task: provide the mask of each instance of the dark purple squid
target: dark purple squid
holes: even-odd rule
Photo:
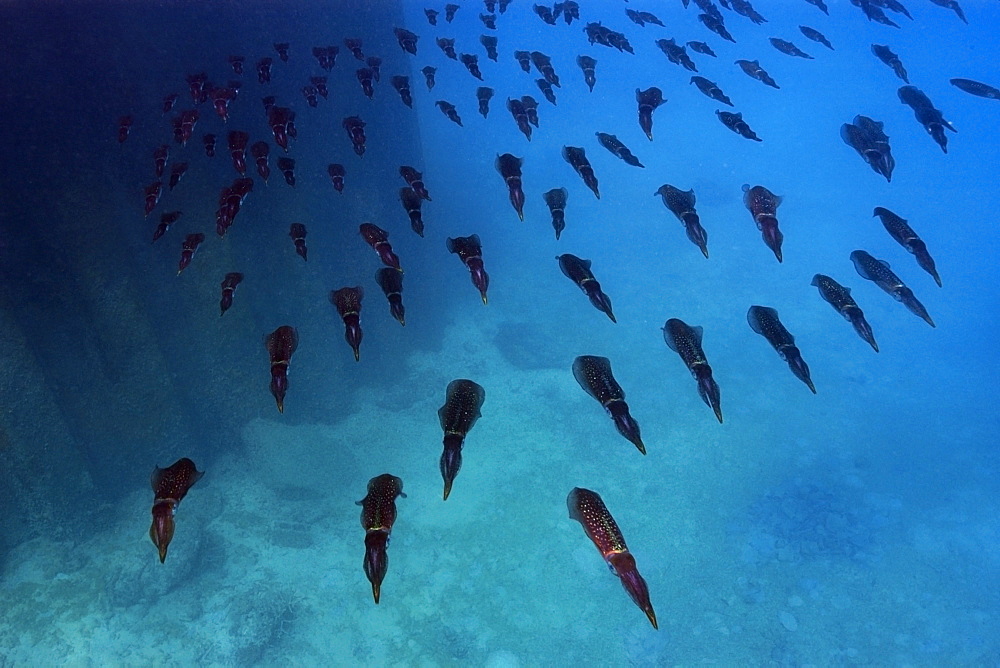
[[[815,274],[810,284],[817,287],[822,298],[828,303],[851,324],[859,336],[873,348],[875,352],[880,352],[876,342],[870,325],[866,319],[863,312],[852,297],[850,289],[843,286],[830,277],[822,274]]]
[[[713,377],[712,368],[708,363],[702,348],[703,331],[701,327],[691,327],[681,320],[672,318],[666,321],[663,331],[665,341],[669,348],[678,354],[696,381],[699,395],[708,406],[712,408],[719,422],[723,422],[720,393],[719,387]]]
[[[405,308],[402,302],[402,272],[393,269],[388,267],[383,267],[378,270],[376,274],[376,281],[387,298],[390,306],[390,313],[401,325],[405,326]]]
[[[462,450],[466,436],[481,415],[481,408],[485,399],[485,390],[475,382],[465,379],[455,379],[447,386],[445,403],[438,411],[440,425],[444,432],[443,451],[440,461],[440,469],[444,483],[443,499],[448,500],[455,479],[462,465]]]
[[[575,283],[588,297],[593,306],[598,310],[606,314],[613,323],[617,322],[612,310],[611,300],[602,290],[601,286],[594,276],[591,270],[591,261],[567,253],[556,257],[560,268],[564,275]]]
[[[314,108],[318,107],[318,101],[319,89],[313,85],[309,85],[302,88],[302,93],[309,106]]]
[[[744,204],[751,213],[766,245],[774,254],[778,261],[782,263],[782,249],[783,235],[778,227],[778,221],[776,217],[776,211],[782,201],[782,197],[775,195],[765,187],[759,185],[753,187],[743,184]]]
[[[685,46],[676,44],[675,39],[659,39],[655,43],[667,57],[669,61],[684,68],[689,71],[696,72],[698,71],[695,64],[688,55]]]
[[[588,87],[590,92],[592,92],[596,83],[596,75],[595,71],[597,63],[596,59],[588,56],[581,55],[576,58],[577,64],[583,72],[585,82]]]
[[[521,167],[524,160],[506,152],[496,158],[495,167],[503,178],[508,188],[510,201],[522,223],[524,219],[523,210],[525,198],[522,188],[522,178]]]
[[[168,185],[169,190],[171,190],[178,185],[180,180],[187,172],[189,165],[187,162],[177,162],[179,163],[174,163],[171,169]],[[260,164],[258,160],[258,169]]]
[[[879,173],[886,177],[890,182],[895,163],[889,143],[889,138],[884,131],[884,123],[862,115],[856,115],[853,120],[853,124],[862,130],[871,143],[879,153],[873,168]]]
[[[572,368],[574,376],[582,389],[599,402],[611,417],[618,432],[643,454],[647,453],[641,437],[639,425],[630,414],[628,405],[625,401],[625,394],[613,375],[609,359],[604,357],[586,355],[577,357],[574,361]]]
[[[221,284],[222,293],[220,303],[220,317],[232,306],[234,294],[237,287],[243,279],[243,274],[238,272],[231,272],[226,274]]]
[[[374,93],[374,87],[373,82],[374,78],[374,74],[370,67],[361,67],[356,72],[356,76],[362,88],[364,94],[369,100],[373,99]]]
[[[538,103],[531,95],[523,95],[520,99],[525,114],[529,123],[536,128],[539,128],[538,107]]]
[[[685,45],[695,52],[712,57],[717,57],[717,55],[706,42],[698,41],[688,41]]]
[[[246,174],[246,150],[249,139],[248,133],[234,130],[228,133],[228,146],[235,170],[242,176]]]
[[[794,336],[784,327],[779,318],[778,313],[774,308],[754,305],[748,310],[747,317],[748,323],[753,331],[764,337],[787,364],[794,375],[809,387],[813,394],[817,394],[811,378],[809,368],[802,358],[801,353],[794,343]]]
[[[154,500],[152,508],[152,521],[149,531],[150,538],[157,548],[160,562],[164,563],[175,529],[174,517],[177,508],[192,486],[199,481],[205,473],[197,470],[194,462],[185,456],[166,468],[155,467],[150,478],[150,485],[154,492]]]
[[[155,149],[153,155],[155,174],[157,179],[161,179],[164,173],[165,167],[169,157],[170,147],[169,145],[163,144]]]
[[[622,534],[616,522],[597,493],[587,489],[577,487],[570,492],[567,499],[567,505],[570,519],[580,522],[585,532],[598,549],[611,570],[619,579],[632,600],[646,615],[654,629],[658,629],[655,613],[651,603],[647,584],[637,569],[634,557],[630,553]]]
[[[394,33],[401,48],[405,52],[411,55],[416,55],[417,51],[417,41],[420,39],[418,35],[408,30],[396,27],[398,28],[394,28]]]
[[[519,129],[529,141],[531,140],[532,130],[526,110],[523,104],[522,100],[514,98],[508,98],[506,106],[514,119]]]
[[[779,51],[790,56],[806,59],[815,59],[810,55],[803,51],[792,42],[779,38],[771,37],[769,40],[772,46]]]
[[[328,175],[334,188],[338,193],[342,193],[344,189],[346,173],[346,168],[341,164],[335,163],[328,165]]]
[[[272,66],[273,62],[270,57],[264,57],[257,61],[255,65],[259,83],[264,84],[269,83],[271,79]]]
[[[600,132],[596,132],[599,143],[614,155],[629,165],[641,168],[645,167],[632,152],[618,139],[616,135]]]
[[[942,282],[936,269],[935,263],[927,250],[926,245],[909,225],[907,221],[891,211],[882,207],[875,207],[873,215],[878,216],[885,228],[892,237],[910,253],[914,255],[919,266],[925,271],[932,276],[938,286],[942,287]]]
[[[305,239],[307,235],[307,230],[304,224],[300,223],[291,223],[289,235],[293,241],[296,253],[305,261],[307,261],[307,253],[308,251]]]
[[[425,66],[421,71],[425,78],[425,83],[429,92],[431,90],[434,88],[436,82],[435,79],[437,68],[430,66]]]
[[[964,23],[968,24],[967,18],[957,0],[931,0],[932,3],[944,8],[952,10]]]
[[[391,85],[396,90],[399,95],[401,100],[407,107],[412,108],[413,102],[409,81],[409,77],[400,75],[396,75],[391,78]]]
[[[456,107],[452,104],[443,100],[439,100],[434,103],[450,121],[462,127],[463,125],[461,118],[458,113]]]
[[[449,59],[458,60],[458,56],[454,48],[455,40],[452,38],[437,37],[436,40],[436,44]]]
[[[534,51],[530,53],[531,60],[535,67],[548,83],[556,87],[561,87],[559,78],[555,72],[551,64],[551,58],[542,52]]]
[[[712,99],[732,107],[733,105],[730,99],[721,89],[716,83],[706,78],[699,76],[692,76],[690,82],[696,85],[700,92]]]
[[[291,326],[285,325],[278,328],[273,332],[265,336],[264,345],[269,354],[271,379],[269,389],[275,399],[279,413],[283,413],[283,403],[288,387],[288,380],[287,376],[291,358],[297,348],[299,340],[297,330]]]
[[[397,515],[395,502],[397,497],[407,498],[403,491],[403,483],[400,478],[386,473],[370,479],[367,488],[367,495],[355,504],[362,506],[361,523],[366,532],[365,541],[365,555],[363,566],[366,576],[371,584],[374,600],[377,605],[380,599],[380,588],[386,574],[388,564],[387,547],[391,531]]]
[[[209,133],[203,136],[203,143],[206,156],[210,158],[214,157],[217,141],[216,135]]]
[[[484,305],[488,304],[487,292],[489,281],[489,276],[485,271],[482,256],[481,242],[477,234],[466,237],[447,238],[446,243],[449,252],[457,254],[470,271],[472,282],[479,291]]]
[[[360,345],[363,337],[363,333],[360,324],[360,314],[364,290],[360,287],[346,287],[330,292],[330,300],[335,306],[345,325],[345,339],[352,349],[357,362],[360,358]]]
[[[257,141],[251,147],[251,154],[254,159],[258,174],[264,181],[266,185],[270,174],[270,168],[268,163],[269,153],[269,145],[263,141]]]
[[[367,222],[361,224],[359,228],[360,233],[363,238],[372,248],[376,252],[380,259],[386,266],[401,272],[403,271],[400,265],[399,258],[394,252],[388,240],[388,233],[383,229],[372,223]]]
[[[495,62],[498,62],[498,53],[497,49],[498,45],[498,39],[496,36],[486,35],[480,35],[480,42],[486,51],[487,57]]]
[[[568,197],[568,191],[564,188],[558,188],[545,192],[543,196],[545,202],[550,211],[553,226],[555,233],[556,240],[559,240],[562,232],[565,228],[565,209]]]
[[[494,90],[489,87],[478,87],[476,93],[478,103],[479,111],[484,118],[487,118],[489,113],[489,105],[490,101],[494,95]]]
[[[861,250],[856,250],[851,253],[850,257],[857,271],[862,277],[872,281],[884,291],[902,304],[932,327],[936,326],[923,304],[915,297],[911,289],[905,285],[891,269],[888,263],[875,258],[865,251]]]
[[[699,248],[706,259],[710,256],[707,247],[707,233],[701,225],[699,216],[695,208],[696,197],[693,190],[685,191],[668,184],[664,184],[653,194],[661,196],[663,203],[678,219],[684,225],[688,239]]]
[[[187,235],[182,243],[182,248],[179,262],[177,275],[179,276],[190,264],[198,248],[205,241],[205,235],[202,233],[193,233]]]
[[[514,52],[514,56],[520,67],[523,72],[530,73],[531,69],[530,52],[526,51],[516,50]]]
[[[423,200],[418,193],[411,188],[404,187],[399,190],[400,200],[409,217],[411,227],[416,234],[422,238],[424,235],[424,223],[422,219],[422,204]]]
[[[337,58],[339,54],[339,46],[326,46],[324,47],[312,47],[312,53],[317,61],[319,66],[323,69],[329,71],[334,67]]]
[[[969,94],[988,99],[1000,100],[1000,89],[985,83],[974,80],[963,78],[953,78],[949,80],[952,85]]]
[[[636,98],[638,105],[638,111],[639,125],[649,140],[652,141],[653,137],[652,132],[653,123],[652,116],[653,112],[666,101],[663,97],[662,92],[658,87],[652,87],[644,91],[636,88]]]
[[[579,8],[579,4],[574,0],[565,0],[561,2],[554,3],[553,12],[554,16],[558,19],[561,13],[567,26],[571,25],[574,19],[580,21]]]
[[[732,8],[739,14],[749,19],[758,26],[768,21],[756,11],[748,0],[731,0]]]
[[[735,43],[735,40],[728,31],[723,22],[720,15],[705,13],[700,13],[697,18],[710,30],[725,40]],[[719,14],[717,8],[715,13]]]
[[[895,53],[886,45],[872,44],[871,49],[874,55],[882,62],[891,68],[896,76],[908,84],[909,81],[907,72],[899,56]]]
[[[545,23],[549,25],[556,25],[556,18],[552,9],[544,5],[534,4],[533,9],[534,13]]]
[[[285,180],[288,185],[294,187],[296,182],[295,173],[295,160],[284,156],[279,158],[278,157],[277,166],[282,173]]]
[[[358,60],[363,62],[365,58],[362,47],[362,39],[358,38],[345,38],[344,42],[346,47],[350,50],[353,56]]]
[[[776,89],[780,88],[766,70],[762,68],[757,60],[741,60],[734,61],[748,76],[763,83],[768,86]]]
[[[478,63],[478,56],[471,54],[466,54],[464,53],[460,55],[460,60],[473,77],[482,82],[483,78]]]
[[[364,129],[366,124],[359,116],[351,116],[344,119],[342,124],[347,132],[352,144],[354,152],[360,157],[364,155],[365,151],[366,137]]]
[[[592,167],[587,157],[584,149],[579,147],[565,146],[562,149],[562,156],[567,163],[571,165],[583,180],[585,184],[595,195],[598,200],[600,199],[600,194],[597,180]]]
[[[399,168],[399,172],[401,176],[410,188],[415,192],[423,199],[431,202],[431,198],[423,180],[422,172],[420,172],[411,166],[404,165]]]
[[[153,234],[152,243],[154,243],[163,236],[180,217],[182,215],[182,211],[172,211],[161,214],[161,218]]]
[[[748,123],[742,118],[742,112],[735,113],[721,110],[716,110],[716,115],[727,128],[745,138],[758,142],[762,141],[750,127]]]
[[[945,128],[953,132],[957,132],[956,128],[944,118],[943,113],[935,107],[928,97],[918,87],[907,85],[898,89],[898,96],[901,102],[911,107],[914,112],[916,119],[939,146],[943,152],[947,154],[947,138]]]
[[[536,84],[543,95],[548,102],[553,105],[557,105],[557,100],[553,89],[551,83],[550,83],[544,79],[536,79]]]
[[[846,144],[854,149],[875,172],[885,177],[889,183],[895,164],[888,141],[888,137],[882,129],[883,123],[858,114],[850,124],[843,124],[840,131],[841,137]]]

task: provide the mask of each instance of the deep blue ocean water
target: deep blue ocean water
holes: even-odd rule
[[[580,0],[580,21],[545,25],[527,0],[513,0],[492,31],[482,24],[483,3],[464,0],[451,23],[428,24],[423,3],[6,3],[0,10],[0,116],[7,155],[0,185],[0,467],[0,665],[428,665],[541,666],[574,665],[1000,665],[1000,549],[997,378],[1000,104],[949,85],[958,76],[1000,87],[998,2],[959,0],[969,23],[927,0],[906,0],[912,19],[887,11],[899,29],[870,22],[848,1],[829,2],[829,16],[802,0],[758,0],[763,25],[721,8],[735,45],[709,32],[679,0]],[[574,486],[600,493],[646,580],[659,628],[654,630],[566,509]],[[362,568],[365,534],[357,519],[368,480],[388,471],[404,481],[378,606]],[[449,499],[442,502],[440,409],[450,380],[477,381],[487,395]],[[175,535],[162,565],[149,539],[151,470],[185,456],[205,473],[177,509]],[[269,143],[271,178],[265,186],[247,159],[255,187],[223,240],[213,230],[219,192],[237,177],[225,142],[231,129]],[[617,434],[605,412],[575,381],[570,367],[578,355],[607,356],[642,432],[646,456]],[[743,140],[714,117],[720,105],[701,94],[654,43],[660,39],[708,41],[719,57],[690,53],[701,75],[718,83],[763,142]],[[720,388],[724,424],[719,424],[660,331],[668,317],[704,327],[704,350]],[[890,45],[918,86],[955,127],[944,154],[896,95],[903,82],[871,54],[872,43]],[[382,264],[356,231],[367,220],[387,230],[404,271],[405,328],[394,320],[373,275]],[[811,369],[814,396],[745,319],[751,304],[775,307]],[[889,184],[839,138],[858,113],[883,122],[897,165]],[[934,329],[857,273],[848,256],[858,248],[886,261],[928,309]],[[776,214],[785,237],[781,264],[765,246],[743,201],[742,184],[763,185],[784,199]],[[269,393],[264,336],[283,324],[299,330],[282,414]],[[851,288],[879,343],[875,353],[809,284],[820,272]],[[711,256],[704,258],[654,192],[664,183],[694,190]],[[907,219],[938,263],[940,289],[871,214],[880,205]],[[618,318],[613,324],[558,270],[557,254],[588,258]],[[162,143],[190,169],[144,219],[143,189],[155,180],[152,152]],[[363,286],[361,361],[355,362],[328,292]],[[432,199],[423,205],[425,237],[414,235],[399,199],[401,164],[421,169]],[[445,239],[478,233],[490,282],[486,306]],[[208,102],[193,104],[185,78],[203,71],[215,85],[242,84],[224,124]],[[515,49],[547,53],[560,79],[553,107],[513,58]],[[286,155],[275,145],[260,100],[267,94],[294,111],[297,134]],[[523,158],[524,222],[519,221],[493,161],[504,152]],[[372,101],[363,95],[345,39],[355,37],[383,63]],[[509,96],[538,99],[539,125],[528,142],[504,106]],[[584,147],[600,184],[598,200],[559,154],[564,145]],[[635,89],[663,90],[650,142],[638,126]],[[542,192],[567,188],[566,230],[556,241]],[[587,42],[588,21],[625,33],[635,54]],[[615,133],[646,167],[629,167],[598,144],[595,132]],[[478,55],[483,83],[434,45],[437,37],[454,38],[457,52]],[[195,107],[201,116],[186,147],[173,142],[170,120]],[[368,124],[365,156],[355,156],[341,120],[356,114]],[[230,310],[219,317],[220,280],[231,270],[245,274]],[[319,74],[329,76],[330,97],[310,108],[300,89]],[[752,80],[732,62],[757,58],[781,89]],[[200,231],[208,238],[177,277],[182,238]],[[295,255],[290,224],[306,224],[309,261]],[[415,56],[404,53],[392,33],[399,26],[420,35]],[[408,75],[415,105],[406,109],[388,81]],[[767,38],[790,39],[814,60],[779,54]],[[184,211],[162,239],[149,243],[161,213]],[[579,54],[598,59],[593,93],[575,62]],[[324,73],[310,51],[338,45],[336,66]],[[335,192],[325,171],[330,162],[346,166],[344,193]],[[666,26],[633,24],[625,9],[653,12]],[[495,89],[488,118],[477,112],[478,86]],[[296,186],[285,184],[275,160],[295,158]],[[258,84],[254,64],[272,57],[272,82]],[[499,62],[488,60],[478,37],[497,36]],[[803,37],[801,24],[823,32],[834,51]],[[456,105],[463,128],[442,115],[437,100]],[[118,118],[134,117],[129,138],[118,144]],[[205,132],[219,136],[214,159],[202,149]],[[436,86],[428,92],[420,68],[436,66]],[[233,54],[247,58],[242,78],[227,63]],[[274,43],[289,42],[289,62],[279,60]],[[162,99],[173,92],[178,105],[163,115]]]

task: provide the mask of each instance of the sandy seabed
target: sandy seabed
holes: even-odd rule
[[[748,442],[769,437],[763,424],[723,432],[689,386],[688,414],[656,409],[662,397],[628,394],[651,453],[645,458],[617,434],[598,404],[580,390],[567,368],[514,369],[495,342],[502,324],[487,315],[449,327],[442,351],[411,354],[392,391],[355,400],[362,408],[338,424],[288,424],[261,418],[244,426],[242,450],[217,462],[184,501],[167,561],[161,566],[147,538],[150,490],[137,488],[114,523],[78,545],[40,539],[22,545],[9,557],[0,590],[2,665],[615,665],[997,665],[997,589],[979,585],[996,581],[1000,544],[995,517],[976,516],[976,490],[944,500],[932,510],[912,514],[905,494],[878,484],[875,469],[864,457],[821,444],[818,424],[801,428],[795,441],[767,453],[746,450]],[[565,496],[574,485],[598,490],[616,518],[649,585],[661,630],[652,630],[566,510]],[[381,604],[375,606],[361,566],[364,536],[355,502],[364,496],[367,479],[386,471],[402,477],[407,498],[399,498]],[[487,388],[483,416],[466,440],[464,464],[446,503],[437,466],[441,435],[436,416],[448,381],[468,376]]]

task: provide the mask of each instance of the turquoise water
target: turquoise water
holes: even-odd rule
[[[1000,665],[1000,543],[996,400],[998,292],[994,281],[1000,105],[949,85],[954,76],[1000,85],[995,55],[1000,9],[996,2],[962,2],[969,23],[925,0],[909,0],[899,29],[871,23],[849,2],[831,2],[829,17],[802,0],[759,1],[762,26],[722,8],[734,45],[713,36],[681,2],[580,2],[580,23],[545,25],[526,0],[514,0],[492,33],[478,19],[483,4],[463,1],[452,23],[429,26],[420,3],[297,3],[293,6],[86,5],[47,11],[30,2],[4,6],[5,139],[9,150],[0,219],[4,360],[0,453],[7,475],[0,532],[0,665],[131,665]],[[654,630],[567,512],[566,497],[575,486],[600,493],[648,585],[659,628]],[[378,606],[362,568],[364,537],[357,506],[369,479],[386,472],[404,480]],[[487,395],[449,499],[441,501],[439,410],[449,382],[460,377],[480,383]],[[224,240],[212,229],[219,190],[236,178],[225,141],[234,128],[271,144],[271,181],[256,184]],[[182,502],[165,564],[149,540],[150,470],[189,456],[205,474]],[[609,417],[572,377],[578,355],[607,356],[642,432],[646,456],[616,433]],[[701,75],[718,83],[763,142],[750,142],[724,128],[708,98],[653,43],[668,38],[708,41],[719,58],[691,53]],[[724,423],[719,424],[660,330],[669,317],[704,327],[704,350],[720,388]],[[944,155],[896,96],[902,82],[870,52],[871,43],[890,45],[919,87],[957,128]],[[187,147],[171,139],[170,118],[193,106],[184,77],[204,70],[212,81],[243,80],[225,125],[207,102]],[[405,328],[394,320],[373,277],[382,264],[356,232],[365,220],[385,228],[404,269]],[[873,172],[838,135],[857,113],[884,122],[897,165],[891,183]],[[811,370],[815,396],[746,322],[751,304],[776,308]],[[848,255],[858,248],[886,261],[928,309],[934,329],[856,273]],[[284,184],[260,99],[269,94],[296,111],[296,186]],[[300,332],[282,414],[270,396],[263,336],[286,323]],[[742,184],[762,185],[784,198],[777,214],[785,240],[779,265],[742,202]],[[880,345],[875,353],[809,284],[819,272],[851,288]],[[941,289],[871,216],[878,205],[907,218],[937,262]],[[706,260],[654,192],[665,183],[694,190],[710,253]],[[565,252],[587,259],[614,306],[614,324],[560,273],[555,257]],[[154,179],[152,151],[164,142],[189,171],[144,220],[142,191]],[[363,286],[361,361],[355,362],[328,291]],[[421,170],[433,200],[423,205],[425,237],[414,235],[398,197],[404,163]],[[444,240],[478,233],[490,282],[487,306]],[[546,52],[562,82],[552,107],[512,56],[519,49]],[[507,151],[523,159],[524,221],[519,221],[493,160]],[[373,100],[364,98],[345,36],[384,60]],[[635,90],[656,85],[665,93],[649,142],[637,123]],[[540,125],[527,142],[503,104],[521,94],[538,99]],[[559,154],[564,145],[584,147],[601,185],[599,201]],[[591,20],[627,34],[635,55],[588,43],[582,27]],[[566,229],[556,241],[542,192],[567,188]],[[434,37],[454,37],[457,52],[478,54],[484,83],[435,47]],[[646,167],[630,167],[597,144],[595,132],[615,133]],[[367,122],[367,153],[357,157],[340,122],[353,114]],[[245,273],[230,310],[219,318],[219,283],[230,270]],[[175,277],[182,238],[197,231],[207,236],[187,270]],[[756,58],[782,88],[767,88],[731,63]],[[299,89],[324,73],[331,96],[310,109]],[[309,262],[297,256],[287,231],[294,221],[308,226]],[[337,64],[326,74],[310,53],[316,45],[339,45]],[[388,82],[393,75],[409,75],[415,106],[407,110]],[[590,93],[574,60],[581,54],[597,58],[597,85]],[[185,212],[161,240],[149,244],[159,216],[170,209]],[[420,34],[416,57],[399,49],[393,27]],[[781,55],[766,38],[790,39],[814,60]],[[325,171],[333,161],[346,166],[344,194],[334,192]],[[624,9],[651,11],[668,25],[638,27]],[[477,113],[475,89],[495,88],[488,118]],[[273,57],[272,83],[257,83],[254,62]],[[500,62],[487,60],[479,35],[497,35]],[[800,24],[829,37],[832,51],[801,36]],[[133,132],[119,147],[117,119],[132,114]],[[442,115],[437,100],[456,105],[463,128]],[[207,159],[200,137],[218,134],[217,155]],[[230,54],[247,57],[242,79],[226,63]],[[162,97],[179,93],[177,108],[163,116]],[[438,67],[432,92],[419,70]],[[273,49],[290,42],[287,64]]]

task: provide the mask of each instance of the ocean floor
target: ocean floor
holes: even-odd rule
[[[0,664],[7,665],[573,665],[997,665],[999,529],[993,503],[968,486],[936,499],[902,487],[885,476],[884,460],[836,441],[824,424],[802,424],[790,442],[777,438],[767,423],[719,426],[697,397],[691,380],[664,348],[663,367],[692,398],[689,415],[656,408],[661,396],[628,395],[649,447],[645,458],[618,435],[598,404],[582,392],[565,365],[540,357],[515,369],[509,358],[522,361],[505,322],[487,310],[450,327],[441,352],[411,354],[392,391],[354,399],[362,408],[338,424],[289,425],[263,418],[245,425],[241,450],[213,464],[179,508],[177,532],[163,566],[148,539],[150,490],[139,486],[111,523],[77,545],[42,539],[22,545],[9,555],[0,590]],[[617,519],[651,591],[661,629],[653,631],[566,509],[565,496],[576,485],[598,490]],[[368,479],[385,471],[402,477],[407,498],[400,498],[380,605],[375,605],[361,566],[364,547],[357,505]],[[472,377],[488,391],[482,417],[465,442],[464,465],[446,503],[437,466],[441,435],[436,416],[447,382],[456,377]],[[615,370],[627,392],[644,367],[638,361]]]

